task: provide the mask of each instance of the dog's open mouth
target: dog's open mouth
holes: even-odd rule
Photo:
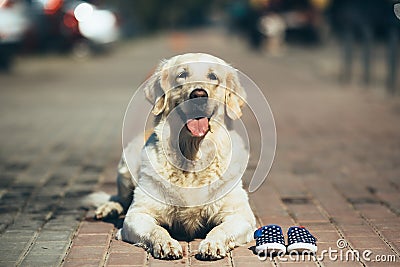
[[[205,117],[199,117],[201,118],[189,119],[187,120],[186,125],[187,128],[193,136],[198,137],[202,137],[206,135],[209,130],[209,118]]]

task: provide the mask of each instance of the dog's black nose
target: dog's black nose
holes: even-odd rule
[[[192,99],[202,97],[208,97],[208,95],[206,91],[204,89],[200,88],[197,88],[193,90],[190,94],[189,98]]]

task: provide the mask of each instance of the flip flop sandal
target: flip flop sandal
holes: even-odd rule
[[[255,251],[257,254],[261,252],[265,252],[267,254],[277,253],[281,253],[286,254],[286,248],[283,234],[281,226],[270,224],[272,225],[268,225],[258,228],[254,233],[254,239],[256,239],[256,246]]]
[[[288,229],[288,243],[287,250],[290,254],[291,251],[296,251],[301,252],[306,251],[314,253],[317,252],[317,247],[316,243],[317,239],[305,228],[302,226],[293,226]]]

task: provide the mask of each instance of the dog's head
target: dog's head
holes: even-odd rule
[[[237,71],[222,60],[216,57],[207,54],[197,53],[190,53],[173,57],[170,59],[162,61],[155,72],[148,81],[144,89],[146,98],[153,104],[152,113],[161,119],[166,118],[172,111],[176,112],[185,125],[186,130],[192,137],[204,137],[210,129],[209,123],[210,119],[218,119],[222,121],[226,117],[232,120],[239,118],[242,114],[241,110],[244,103],[245,96],[245,92],[239,82]]]

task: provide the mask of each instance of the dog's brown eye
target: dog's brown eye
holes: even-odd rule
[[[218,80],[217,76],[213,73],[209,73],[208,76],[209,79],[212,80]]]
[[[188,72],[186,71],[182,71],[184,72],[179,73],[177,77],[179,79],[186,79],[188,76]]]

